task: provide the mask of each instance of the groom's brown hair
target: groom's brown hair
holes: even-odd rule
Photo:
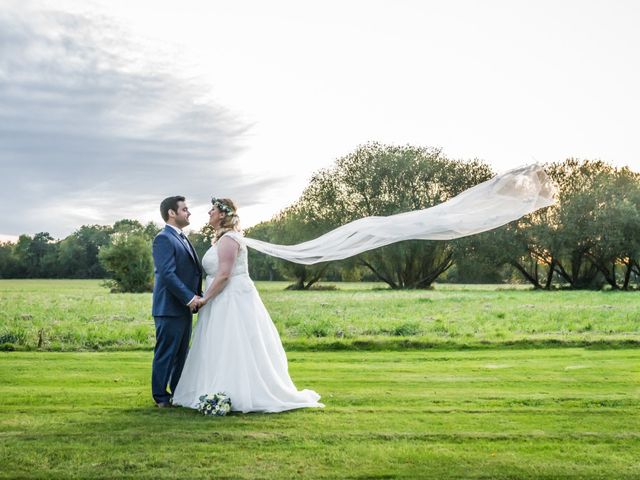
[[[166,198],[161,202],[160,207],[160,212],[162,217],[165,222],[169,220],[169,210],[172,210],[177,213],[178,211],[178,202],[185,201],[185,196],[172,196]]]

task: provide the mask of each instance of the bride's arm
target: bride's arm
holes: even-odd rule
[[[218,256],[218,268],[214,280],[205,293],[201,301],[202,306],[214,298],[224,289],[232,271],[239,250],[239,246],[237,242],[230,238],[223,237],[219,241],[217,250]]]

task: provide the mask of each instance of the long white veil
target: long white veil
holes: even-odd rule
[[[309,265],[317,263],[343,259],[386,245],[405,240],[446,240],[458,238],[490,230],[508,223],[536,210],[553,204],[556,186],[539,165],[535,164],[511,170],[473,187],[443,203],[430,208],[383,217],[366,217],[341,226],[315,239],[295,245],[279,245],[245,237],[246,244],[255,250],[296,263]]]

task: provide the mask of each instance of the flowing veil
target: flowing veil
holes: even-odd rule
[[[557,188],[553,182],[539,165],[535,164],[511,170],[475,186],[440,204],[430,208],[383,217],[375,216],[362,218],[339,227],[315,239],[295,245],[279,245],[245,237],[246,245],[258,251],[296,263],[309,265],[321,262],[344,259],[372,249],[405,240],[450,240],[490,230],[506,224],[538,209],[552,205]]]

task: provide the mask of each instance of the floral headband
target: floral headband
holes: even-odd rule
[[[221,211],[228,215],[233,215],[234,213],[232,209],[221,201],[222,200],[213,197],[211,201],[213,206],[217,208]]]

